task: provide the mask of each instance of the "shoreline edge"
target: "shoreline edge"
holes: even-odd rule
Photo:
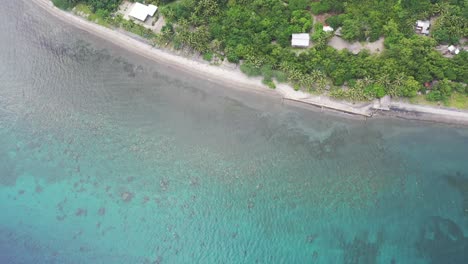
[[[300,91],[296,91],[290,86],[286,84],[277,84],[276,89],[271,89],[262,83],[260,78],[249,78],[238,69],[229,69],[204,63],[175,54],[163,49],[155,47],[110,28],[104,27],[73,14],[55,7],[51,0],[30,0],[35,4],[53,16],[71,25],[112,43],[131,52],[157,62],[166,64],[189,73],[198,75],[209,81],[248,91],[279,97],[284,101],[296,102],[334,111],[368,118],[376,116],[393,117],[405,119],[427,121],[441,123],[468,125],[468,111],[417,105],[392,100],[388,98],[384,100],[375,100],[371,102],[353,104],[349,102],[334,100],[324,95],[320,96],[310,94]]]

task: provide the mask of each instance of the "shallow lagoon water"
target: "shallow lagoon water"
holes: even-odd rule
[[[468,128],[395,120],[355,120],[283,104],[279,99],[224,87],[133,55],[106,42],[53,19],[27,1],[6,1],[0,13],[0,263],[466,263],[468,258]]]

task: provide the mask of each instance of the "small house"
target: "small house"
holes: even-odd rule
[[[133,6],[132,9],[129,14],[130,17],[134,18],[143,22],[147,19],[148,16],[153,17],[156,12],[158,8],[156,6],[149,4],[151,5],[144,5],[140,3],[136,2]]]
[[[456,55],[460,53],[460,49],[452,45],[451,44],[448,48],[448,50],[452,55]]]
[[[334,30],[332,27],[328,26],[323,26],[323,31],[326,32],[333,32]]]
[[[416,23],[416,30],[422,34],[427,35],[429,34],[429,29],[431,25],[429,20],[421,21],[423,20],[418,20]]]
[[[292,38],[291,43],[292,47],[300,47],[304,48],[309,46],[310,38],[309,34],[307,33],[299,33],[297,34],[292,34]]]

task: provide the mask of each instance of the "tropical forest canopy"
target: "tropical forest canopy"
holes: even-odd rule
[[[272,80],[287,81],[304,90],[330,90],[330,95],[357,100],[377,98],[387,95],[409,97],[416,95],[418,91],[425,92],[425,83],[438,80],[428,95],[428,99],[438,101],[449,97],[455,91],[462,94],[468,94],[466,83],[468,79],[468,52],[464,51],[452,58],[446,58],[434,48],[440,44],[460,44],[468,34],[468,0],[324,0],[320,1],[302,0],[153,0],[145,2],[158,5],[167,23],[155,41],[160,44],[168,44],[178,49],[188,49],[202,54],[207,60],[224,59],[241,64],[241,69],[248,75],[263,75],[265,83],[273,87]],[[324,23],[336,29],[341,27],[341,37],[349,41],[374,41],[384,36],[384,52],[373,54],[365,50],[356,55],[346,50],[339,51],[327,45],[333,33],[324,32],[322,28]],[[120,0],[81,0],[97,11],[104,9],[110,14],[116,10]],[[310,48],[301,50],[291,48],[291,33],[310,33],[312,44]],[[429,37],[415,34],[415,21],[429,19],[434,22],[431,26]],[[313,17],[318,15],[326,19],[321,23],[313,23]],[[54,0],[68,1],[72,7],[77,0]],[[341,89],[345,84],[349,89]]]

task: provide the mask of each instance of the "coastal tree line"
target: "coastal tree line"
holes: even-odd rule
[[[324,0],[320,1],[300,0],[152,0],[145,2],[157,4],[166,21],[161,33],[152,37],[160,45],[171,45],[177,49],[185,49],[202,54],[205,59],[212,61],[228,61],[241,64],[241,70],[251,76],[263,76],[266,85],[274,87],[273,80],[292,83],[296,89],[327,91],[330,95],[358,101],[386,96],[413,97],[419,92],[425,94],[427,88],[432,90],[427,95],[427,100],[444,101],[454,93],[468,95],[468,89],[465,83],[468,78],[468,52],[462,52],[453,58],[446,58],[434,48],[439,44],[456,44],[468,35],[468,0],[345,0]],[[335,28],[341,27],[342,38],[349,41],[373,41],[385,36],[385,50],[379,54],[372,54],[365,50],[356,55],[346,50],[338,51],[326,45],[333,34],[323,32],[321,23],[313,24],[313,15],[328,14],[325,23]],[[313,46],[305,50],[296,50],[290,47],[291,33],[311,32]],[[119,6],[120,0],[81,0],[92,7],[94,12],[105,10],[104,14],[109,15]],[[436,18],[429,37],[414,34],[414,24],[417,19]],[[53,0],[68,2],[72,7],[78,0]]]

